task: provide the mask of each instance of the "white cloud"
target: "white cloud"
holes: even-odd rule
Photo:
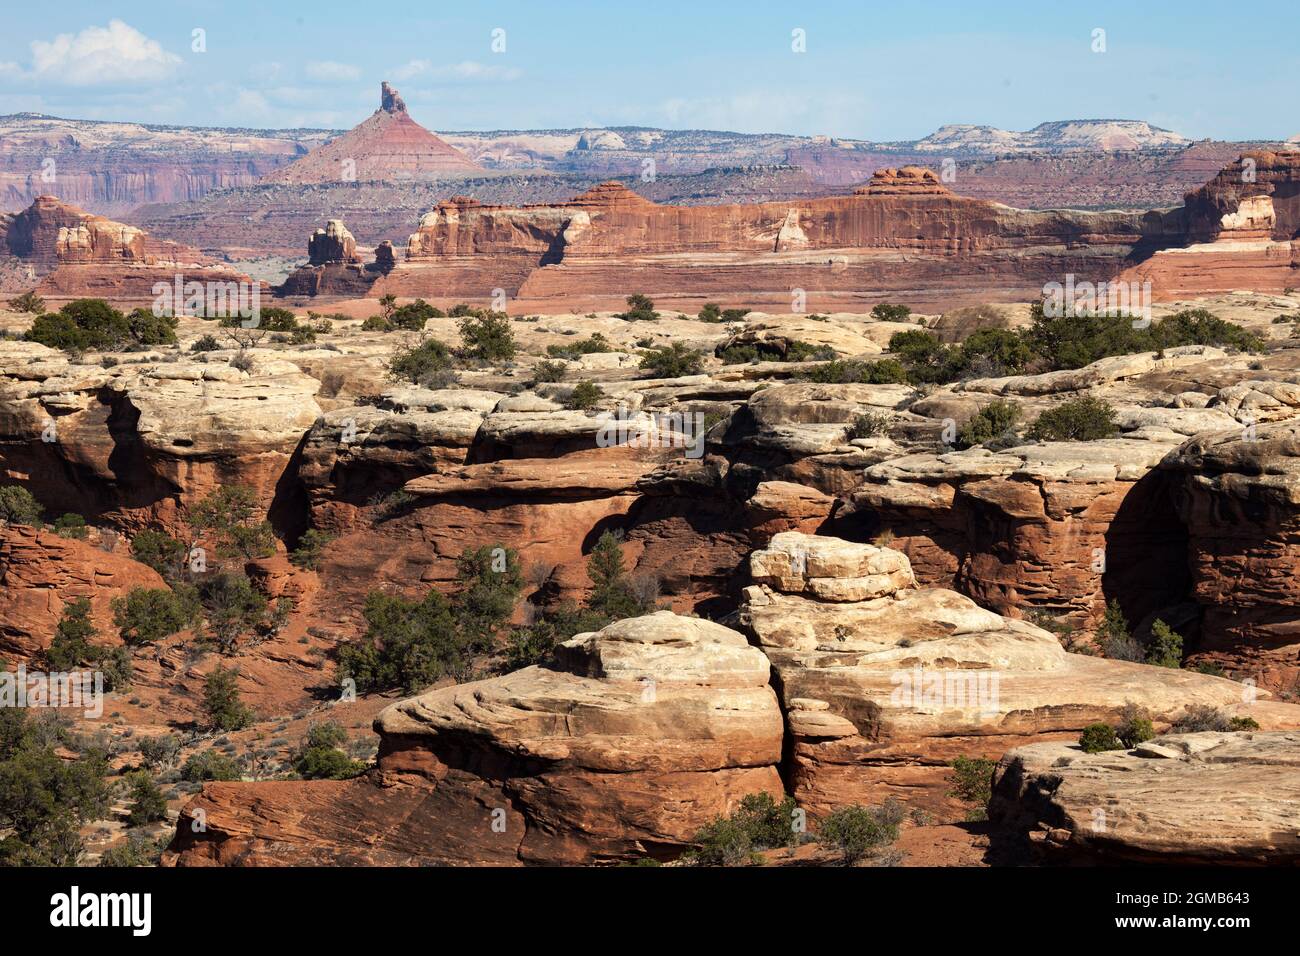
[[[392,71],[393,79],[404,80],[417,77],[438,80],[469,82],[511,81],[518,78],[523,74],[519,69],[474,61],[464,61],[457,63],[436,65],[427,59],[414,59]]]
[[[308,63],[305,68],[305,73],[314,80],[326,82],[353,82],[359,80],[362,74],[360,69],[352,65],[331,61],[314,61]]]
[[[114,19],[105,27],[90,26],[76,34],[60,34],[50,41],[31,41],[32,69],[29,77],[37,81],[74,86],[129,86],[162,82],[174,76],[182,62],[180,57],[164,50],[161,45],[120,20]]]

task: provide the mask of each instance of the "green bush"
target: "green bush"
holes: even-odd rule
[[[703,370],[703,356],[699,351],[690,349],[680,342],[673,342],[670,346],[651,349],[643,354],[639,364],[640,368],[649,371],[654,378],[674,378],[698,374]]]
[[[1131,749],[1144,742],[1153,739],[1155,735],[1153,724],[1148,715],[1139,706],[1129,703],[1123,710],[1119,726],[1115,729],[1116,737],[1125,749]]]
[[[196,586],[197,598],[202,605],[205,633],[210,633],[224,653],[231,652],[240,638],[253,632],[268,623],[266,598],[252,586],[250,579],[241,572],[218,572],[202,575]]]
[[[1236,732],[1259,729],[1259,724],[1251,717],[1234,717],[1222,710],[1211,705],[1199,704],[1188,704],[1181,717],[1171,725],[1170,733],[1223,732]]]
[[[162,768],[171,767],[175,762],[179,753],[181,744],[180,738],[174,734],[164,734],[159,736],[140,738],[139,747],[142,758],[149,767]]]
[[[108,849],[101,855],[99,867],[122,868],[149,867],[157,866],[170,838],[152,840],[137,831],[129,834],[124,842]]]
[[[884,414],[864,413],[855,417],[854,422],[850,425],[846,436],[849,440],[888,436],[891,423],[890,415]]]
[[[833,360],[821,365],[801,370],[797,373],[799,378],[810,382],[830,384],[849,384],[853,383],[874,384],[902,384],[908,381],[907,369],[897,360],[892,358],[866,362],[851,360]]]
[[[350,758],[341,748],[346,745],[348,739],[346,731],[335,722],[311,725],[294,764],[296,772],[304,779],[348,779],[364,772],[365,764]]]
[[[1157,619],[1152,625],[1150,641],[1147,648],[1146,663],[1158,666],[1173,668],[1181,667],[1183,652],[1183,638],[1161,620]]]
[[[523,583],[517,555],[510,549],[486,547],[465,551],[457,561],[458,589],[450,600],[433,589],[420,602],[371,591],[362,610],[367,628],[361,640],[341,645],[338,651],[340,676],[353,679],[360,693],[400,687],[412,693],[448,675],[461,679],[468,671],[471,654],[490,648],[500,626],[509,618]]]
[[[136,309],[128,317],[101,299],[79,299],[66,304],[56,313],[46,313],[37,317],[25,337],[48,347],[75,352],[94,350],[112,351],[132,347],[143,347],[162,344],[175,344],[177,320],[170,316],[155,316],[150,310]]]
[[[871,314],[874,319],[881,321],[901,322],[906,321],[911,317],[911,309],[905,305],[882,302],[872,308]]]
[[[594,408],[605,395],[602,389],[590,381],[583,381],[578,383],[566,397],[563,404],[566,409],[575,410],[588,410]]]
[[[28,490],[18,485],[0,486],[0,519],[15,525],[39,526],[42,520],[43,510]]]
[[[957,443],[960,448],[968,448],[998,439],[1012,430],[1020,418],[1020,408],[1013,403],[1002,400],[993,400],[968,419],[958,432]]]
[[[818,843],[838,849],[842,865],[852,865],[868,854],[892,843],[898,838],[900,825],[905,816],[904,807],[897,801],[890,797],[880,807],[850,806],[838,808],[822,819],[817,832]]]
[[[1098,722],[1085,727],[1078,743],[1085,752],[1092,753],[1122,749],[1123,746],[1117,738],[1114,730],[1110,725]]]
[[[97,649],[90,642],[98,634],[90,619],[91,605],[86,597],[78,597],[65,604],[50,645],[45,652],[46,665],[50,671],[63,673],[75,670],[92,661]]]
[[[199,608],[193,598],[192,592],[186,591],[179,593],[168,588],[151,589],[136,586],[124,596],[113,599],[112,606],[114,621],[123,642],[129,646],[152,644],[164,638],[193,626],[197,622]]]
[[[105,779],[108,769],[108,755],[100,745],[86,743],[71,734],[65,721],[52,711],[33,715],[28,708],[0,707],[0,866],[75,866],[85,849],[79,832],[89,823],[109,816],[111,791]]]
[[[736,811],[728,816],[720,816],[697,832],[693,840],[698,847],[687,856],[693,864],[707,866],[727,866],[746,865],[754,862],[759,851],[794,845],[798,841],[795,826],[796,805],[793,798],[787,796],[779,803],[768,793],[745,795]]]
[[[212,334],[204,334],[197,339],[190,345],[190,353],[202,353],[220,350],[221,346],[218,340]]]
[[[1113,437],[1118,431],[1114,418],[1115,410],[1109,403],[1091,396],[1066,401],[1042,413],[1027,431],[1027,438],[1036,441],[1090,441]]]
[[[439,309],[430,305],[422,299],[417,298],[414,302],[395,308],[387,318],[394,328],[410,331],[422,331],[427,321],[432,318],[441,318],[446,315]]]
[[[1238,325],[1221,319],[1204,309],[1182,310],[1165,318],[1153,326],[1153,336],[1156,348],[1169,348],[1187,345],[1206,345],[1229,348],[1249,352],[1263,351],[1265,347],[1262,338]]]
[[[1131,635],[1128,623],[1117,599],[1112,599],[1108,604],[1096,632],[1096,641],[1107,658],[1138,662],[1143,661],[1145,656],[1143,648]]]
[[[172,580],[182,571],[188,556],[188,548],[184,543],[164,533],[153,530],[145,530],[136,534],[131,541],[132,556],[138,561],[151,567],[166,579]]]
[[[243,704],[237,682],[238,671],[219,666],[209,673],[205,680],[202,708],[208,729],[226,731],[240,730],[248,726],[253,720],[253,714],[250,708]]]
[[[88,537],[88,527],[85,518],[79,514],[65,513],[54,521],[52,526],[57,535],[65,538],[83,540]]]
[[[696,316],[699,321],[710,323],[718,323],[722,321],[722,314],[720,306],[716,303],[705,303]]]
[[[947,779],[952,788],[949,795],[980,808],[986,807],[991,797],[992,779],[996,766],[996,761],[986,758],[978,758],[956,757],[951,764],[952,772]]]
[[[427,338],[410,347],[396,349],[387,366],[390,375],[396,379],[431,388],[445,387],[455,381],[454,362],[450,349],[438,339]]]
[[[617,351],[613,344],[600,332],[595,332],[588,338],[568,343],[548,345],[546,350],[549,357],[573,360],[583,355],[607,353]]]
[[[187,782],[236,781],[242,777],[238,766],[233,759],[213,749],[189,756],[181,768],[181,779]]]
[[[617,318],[632,321],[647,321],[656,320],[661,316],[654,309],[654,302],[646,296],[641,294],[633,294],[626,297],[627,311],[616,314]]]
[[[362,322],[361,331],[366,332],[392,332],[396,327],[393,322],[381,315],[373,315],[368,317]]]
[[[544,360],[534,364],[532,376],[534,383],[557,383],[564,380],[566,373],[566,365],[561,362]]]
[[[190,524],[195,528],[210,532],[215,540],[218,557],[251,559],[269,557],[275,553],[275,537],[269,521],[261,520],[261,510],[256,494],[250,487],[239,485],[225,485],[211,493],[192,507],[189,517]]]
[[[129,787],[129,797],[131,801],[127,819],[130,826],[135,827],[166,819],[167,802],[161,790],[148,772],[138,771],[127,775],[126,779]]]
[[[34,290],[25,292],[20,295],[8,300],[9,309],[21,313],[39,314],[44,311],[45,303],[44,299],[37,295]]]
[[[508,316],[501,312],[488,312],[480,318],[466,317],[461,319],[458,326],[462,341],[462,351],[469,357],[489,362],[505,362],[514,358],[517,348]]]
[[[289,554],[289,560],[297,567],[308,570],[317,570],[320,565],[324,547],[333,540],[333,536],[325,532],[313,528],[305,531],[298,541],[298,546]]]

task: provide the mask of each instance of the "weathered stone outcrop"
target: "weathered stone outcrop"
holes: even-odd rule
[[[1300,833],[1294,825],[1294,809],[1300,798],[1300,735],[1293,732],[1206,732],[1165,736],[1128,750],[1086,754],[1075,744],[1043,743],[1017,748],[1003,758],[997,771],[990,809],[996,847],[1023,862],[1238,866],[1293,866],[1300,862]]]
[[[340,219],[330,219],[323,228],[317,228],[308,240],[308,263],[296,269],[273,291],[279,297],[311,296],[343,296],[362,297],[368,294],[372,285],[395,267],[396,261],[392,243],[387,240],[376,248],[374,261],[364,265],[357,249],[355,239]]]
[[[1192,704],[1205,704],[1252,717],[1265,727],[1300,725],[1300,707],[1263,701],[1252,687],[1197,673],[1066,653],[1054,636],[1027,623],[995,615],[953,591],[913,587],[908,558],[891,549],[790,532],[775,535],[767,548],[750,555],[753,584],[746,589],[739,618],[771,660],[786,716],[790,756],[786,775],[800,804],[816,814],[847,803],[875,802],[891,794],[941,813],[954,810],[945,800],[947,764],[957,756],[998,758],[1010,748],[1039,740],[1075,738],[1085,725],[1099,721],[1117,723],[1127,703],[1143,706],[1158,725],[1166,726]]]
[[[1292,690],[1300,679],[1300,607],[1293,578],[1300,563],[1300,422],[1281,420],[1196,438],[1169,454],[1160,467],[1175,479],[1175,503],[1188,533],[1188,556],[1193,593],[1202,610],[1201,639],[1195,659],[1217,664],[1274,689]],[[1248,391],[1247,382],[1238,391]]]
[[[247,372],[219,362],[179,361],[98,366],[70,364],[64,355],[32,342],[0,342],[0,477],[25,484],[49,511],[78,513],[130,528],[155,523],[174,528],[184,508],[222,485],[248,485],[275,522],[288,521],[295,485],[289,468],[301,441],[321,412],[313,397],[321,384],[271,353],[250,353],[254,366]]]
[[[389,707],[375,722],[382,739],[378,769],[366,778],[339,784],[210,784],[182,813],[170,858],[180,865],[404,863],[567,864],[610,862],[644,855],[671,856],[685,849],[701,826],[730,809],[747,793],[780,793],[781,718],[763,654],[736,632],[713,623],[660,612],[576,637],[562,645],[555,666],[526,668],[501,677],[435,690]],[[205,832],[195,834],[189,823],[200,809],[205,815]]]
[[[152,569],[123,555],[86,541],[61,537],[53,532],[22,526],[0,524],[0,657],[14,664],[21,660],[41,666],[40,655],[50,644],[65,605],[79,598],[87,598],[91,605],[91,617],[101,634],[114,634],[110,602],[135,587],[160,588],[165,586],[161,577]]]

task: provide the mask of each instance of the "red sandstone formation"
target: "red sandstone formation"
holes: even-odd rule
[[[276,170],[264,178],[264,182],[297,183],[323,183],[355,181],[429,180],[448,175],[460,175],[482,171],[479,166],[411,118],[400,95],[386,82],[381,86],[381,107],[370,117],[348,132],[312,151],[294,163]]]
[[[249,278],[225,267],[191,247],[153,238],[139,228],[85,212],[50,196],[41,196],[28,208],[0,223],[5,230],[0,246],[13,260],[30,266],[40,280],[36,290],[43,296],[58,299],[94,297],[135,304],[147,304],[154,299],[153,285],[160,282],[172,286],[178,274],[186,281],[250,282]]]
[[[308,241],[309,263],[294,270],[275,291],[277,295],[289,297],[326,295],[365,297],[373,284],[396,266],[396,256],[391,242],[385,241],[376,248],[374,262],[363,266],[361,256],[357,253],[355,239],[341,220],[332,219],[322,228],[317,228]]]
[[[39,665],[40,654],[49,646],[64,606],[82,596],[90,600],[93,620],[101,633],[113,633],[110,601],[135,587],[163,588],[163,580],[154,570],[129,558],[86,541],[61,537],[53,532],[22,526],[0,526],[0,656]]]

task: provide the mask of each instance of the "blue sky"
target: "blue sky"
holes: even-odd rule
[[[436,130],[474,130],[631,125],[830,135],[883,141],[918,138],[946,123],[976,123],[1023,130],[1043,121],[1079,118],[1139,118],[1193,137],[1283,139],[1300,133],[1294,83],[1300,72],[1300,3],[1262,0],[1235,8],[1206,2],[881,2],[565,2],[416,2],[177,0],[114,3],[63,0],[42,4],[7,4],[0,46],[0,113],[30,110],[70,117],[221,126],[350,127],[376,108],[381,78],[399,87],[416,119]],[[806,53],[791,51],[794,29],[806,31]],[[493,30],[504,30],[504,51],[493,51]],[[1105,52],[1093,52],[1097,29],[1105,30]],[[206,50],[195,51],[194,30],[203,30]]]

